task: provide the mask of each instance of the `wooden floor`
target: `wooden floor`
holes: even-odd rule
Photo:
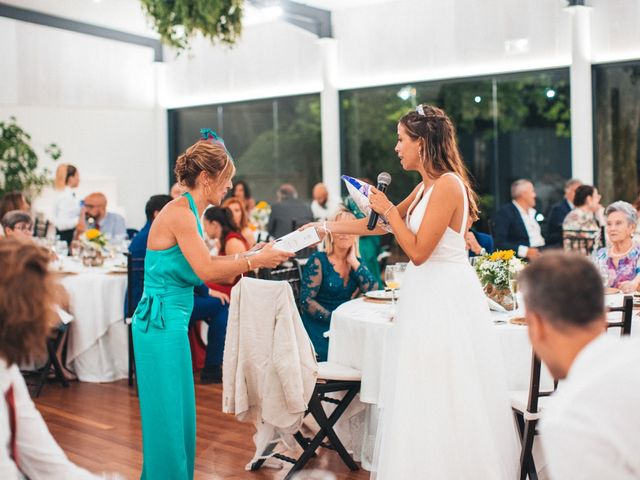
[[[54,437],[73,462],[94,472],[117,472],[132,480],[139,477],[142,465],[142,444],[138,401],[133,388],[128,387],[126,380],[107,384],[72,383],[67,390],[56,384],[46,385],[36,403]],[[221,413],[221,386],[196,384],[197,410],[197,445],[195,479],[283,479],[286,470],[263,469],[257,472],[245,472],[244,467],[254,453],[252,440],[253,426],[236,421],[234,416]],[[363,480],[369,478],[369,472],[364,471],[350,472],[333,451],[321,450],[319,456],[311,461],[307,467],[330,470],[341,480]]]

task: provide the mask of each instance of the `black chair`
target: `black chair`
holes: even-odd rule
[[[622,315],[621,321],[607,321],[606,329],[615,328],[621,328],[621,335],[630,335],[632,326],[633,308],[633,296],[629,295],[624,297],[623,305],[618,307],[608,307],[607,309],[608,313],[620,312]]]
[[[139,234],[139,230],[134,228],[127,228],[126,230],[127,234],[127,238],[131,241],[138,232]]]
[[[66,324],[60,323],[52,332],[46,341],[46,345],[48,356],[47,360],[44,365],[36,374],[37,379],[35,385],[33,385],[34,389],[33,397],[38,398],[42,390],[50,375],[52,366],[56,380],[60,382],[64,388],[69,388],[69,383],[63,374],[63,369],[56,355],[65,337],[68,327]]]
[[[125,300],[125,322],[128,328],[128,384],[132,387],[135,374],[135,358],[132,333],[132,317],[142,296],[144,285],[144,258],[133,257],[132,253],[125,253],[127,260],[127,288]]]
[[[50,222],[47,220],[44,221],[36,217],[33,227],[33,236],[37,238],[45,238],[50,225]]]
[[[532,355],[530,381],[528,392],[511,392],[511,404],[515,417],[521,442],[520,469],[519,476],[520,480],[525,480],[528,476],[530,480],[537,480],[537,475],[536,468],[532,453],[534,438],[538,433],[536,427],[541,415],[545,398],[550,396],[555,390],[558,382],[554,382],[554,389],[550,391],[540,391],[541,361],[534,352]]]
[[[600,247],[600,238],[598,237],[598,233],[590,230],[563,230],[563,242],[564,250],[580,253],[584,255],[589,256]]]
[[[310,413],[321,429],[311,438],[306,437],[299,431],[293,436],[304,451],[297,459],[277,453],[272,455],[273,449],[278,445],[278,441],[271,442],[263,453],[263,457],[270,456],[294,464],[283,480],[289,480],[300,470],[304,468],[310,459],[316,455],[316,450],[320,447],[335,451],[352,472],[360,469],[340,440],[334,429],[337,422],[360,391],[361,375],[359,371],[348,367],[328,362],[319,362],[318,380],[308,405],[306,416]],[[336,405],[334,410],[327,416],[322,402]],[[266,460],[262,459],[252,464],[251,470],[256,472]],[[342,398],[334,398],[328,394],[343,393]]]
[[[296,303],[299,309],[300,299],[301,283],[302,271],[300,263],[296,258],[293,258],[274,269],[261,269],[258,273],[258,278],[266,280],[283,281],[287,281],[292,289]]]

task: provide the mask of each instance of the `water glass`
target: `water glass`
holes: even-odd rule
[[[68,256],[69,250],[69,246],[66,241],[61,240],[57,240],[55,243],[54,250],[58,257],[60,258]]]

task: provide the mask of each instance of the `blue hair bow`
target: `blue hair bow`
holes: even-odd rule
[[[201,135],[201,140],[207,141],[211,141],[222,145],[230,159],[232,157],[225,145],[224,141],[215,131],[208,128],[203,128],[199,130]]]

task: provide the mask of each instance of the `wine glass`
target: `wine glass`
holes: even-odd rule
[[[513,311],[516,311],[518,308],[518,301],[517,297],[518,291],[518,283],[517,278],[513,277],[509,277],[509,288],[511,295],[513,303]]]
[[[387,287],[391,290],[392,294],[392,310],[395,311],[395,291],[400,285],[401,279],[398,273],[398,269],[397,265],[387,265],[385,269],[385,283]]]

